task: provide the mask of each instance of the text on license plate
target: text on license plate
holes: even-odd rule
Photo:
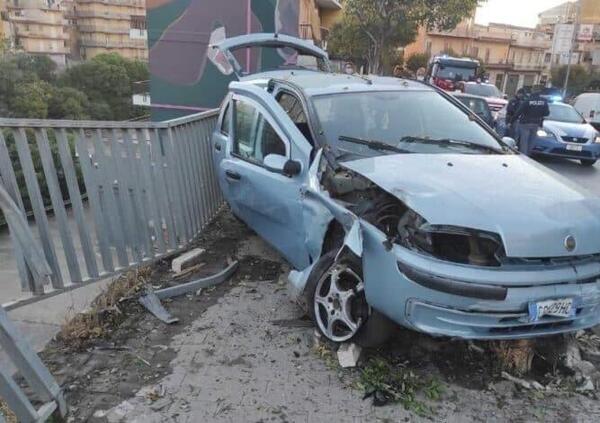
[[[579,145],[577,145],[567,144],[566,147],[567,150],[574,151],[582,151],[583,147]]]
[[[570,317],[574,315],[573,298],[566,298],[564,299],[557,299],[535,302],[531,302],[529,305],[529,316],[531,321],[535,321],[545,316],[566,317]]]

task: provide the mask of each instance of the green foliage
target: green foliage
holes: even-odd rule
[[[419,394],[423,394],[430,400],[435,401],[439,400],[443,391],[442,385],[435,379],[425,379],[399,363],[393,363],[382,357],[376,356],[371,358],[361,370],[358,387],[363,390],[366,397],[373,397],[374,402],[378,405],[383,405],[387,403],[400,403],[408,410],[412,411],[419,415],[424,416],[431,415],[433,410],[419,399]]]
[[[14,92],[14,96],[10,104],[10,110],[14,115],[25,118],[39,118],[44,119],[48,117],[48,101],[50,97],[50,88],[49,84],[43,81],[38,80],[32,82],[22,83],[16,86]]]
[[[48,118],[55,119],[84,120],[90,118],[90,105],[87,97],[83,92],[71,87],[53,87],[48,103]]]
[[[428,62],[430,58],[428,54],[422,53],[415,53],[407,58],[406,63],[406,67],[410,70],[414,72],[421,68],[427,68]]]
[[[131,102],[133,82],[150,79],[147,63],[126,59],[116,54],[102,54],[89,61],[69,67],[63,74],[58,74],[55,63],[47,57],[22,54],[0,53],[0,116],[8,117],[67,119],[126,120],[143,114],[145,110],[133,106]]]
[[[476,8],[479,0],[449,0],[442,2],[438,0],[346,0],[344,16],[340,24],[334,28],[332,35],[336,40],[331,48],[334,55],[351,53],[354,57],[365,57],[372,73],[381,73],[387,57],[397,49],[410,43],[415,39],[419,26],[434,27],[444,30],[449,30],[453,28]]]
[[[578,65],[572,65],[570,70],[567,91],[567,96],[575,96],[588,89],[592,89],[596,80],[600,80],[600,73],[596,73],[588,72],[584,66]],[[567,67],[565,64],[564,66],[553,68],[551,74],[551,79],[553,86],[563,89],[566,77]]]

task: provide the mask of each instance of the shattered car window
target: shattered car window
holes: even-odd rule
[[[339,157],[350,150],[362,155],[375,155],[390,154],[380,150],[374,150],[339,140],[350,137],[369,140],[377,140],[413,153],[441,154],[446,153],[475,154],[483,151],[467,147],[469,143],[489,149],[501,151],[502,147],[494,137],[465,113],[436,92],[420,91],[411,92],[374,92],[346,93],[318,96],[314,98],[314,107],[322,128],[326,142]],[[461,142],[448,144],[447,140]],[[436,144],[435,140],[445,141]]]
[[[285,144],[273,128],[262,115],[251,105],[237,100],[235,103],[236,112],[235,123],[235,132],[234,153],[241,158],[261,164],[265,157],[270,154],[274,154],[285,156],[286,152]]]

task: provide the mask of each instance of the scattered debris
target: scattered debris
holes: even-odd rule
[[[337,353],[338,360],[341,367],[344,368],[356,367],[358,361],[362,352],[362,348],[358,345],[354,343],[344,343],[339,346]]]
[[[199,263],[199,264],[189,267],[177,274],[173,275],[173,279],[180,279],[185,277],[196,272],[202,268],[205,264],[206,263]]]
[[[184,253],[172,260],[171,268],[174,273],[179,274],[186,269],[194,265],[196,260],[206,251],[201,248],[195,248]]]
[[[163,306],[160,301],[160,300],[152,290],[148,289],[146,293],[139,298],[139,303],[143,306],[151,313],[160,320],[168,324],[172,324],[177,322],[180,320],[177,318],[172,316]]]
[[[501,371],[501,376],[505,379],[510,381],[528,390],[534,389],[542,391],[546,388],[537,381],[530,381],[520,378],[511,375],[505,371]]]
[[[595,389],[593,382],[590,377],[584,377],[583,381],[576,389],[577,392],[585,393],[588,392],[593,392]]]
[[[171,287],[165,288],[155,291],[156,296],[160,299],[171,298],[192,292],[196,292],[198,289],[211,287],[228,279],[235,271],[239,265],[239,261],[230,261],[229,266],[217,274],[203,278],[183,284],[176,285]]]

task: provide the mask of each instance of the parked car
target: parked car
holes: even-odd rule
[[[495,119],[497,113],[508,104],[508,101],[496,86],[488,83],[474,82],[466,82],[459,85],[459,90],[464,93],[484,97],[488,103]]]
[[[600,199],[513,150],[453,97],[439,89],[420,82],[379,77],[367,78],[294,68],[247,75],[231,83],[213,133],[214,163],[222,191],[233,213],[281,253],[294,269],[289,276],[291,290],[307,304],[309,313],[321,333],[331,341],[370,343],[389,319],[404,326],[430,334],[464,338],[491,339],[524,338],[575,331],[600,324]],[[253,34],[231,39],[212,47],[221,50],[235,68],[241,68],[232,52],[239,46],[255,45],[277,49],[292,48],[326,63],[328,54],[310,43],[282,35]]]
[[[491,127],[494,128],[495,124],[495,120],[493,116],[487,101],[486,102],[486,98],[478,96],[459,93],[453,93],[453,96],[457,99],[467,107],[484,121]]]
[[[600,131],[600,92],[590,92],[581,94],[576,98],[573,104],[576,110],[593,126]]]
[[[544,119],[543,128],[538,131],[532,145],[532,154],[539,155],[555,156],[580,160],[582,165],[591,166],[595,164],[600,155],[600,133],[592,126],[586,122],[583,118],[572,106],[562,103],[549,103],[550,115]]]

